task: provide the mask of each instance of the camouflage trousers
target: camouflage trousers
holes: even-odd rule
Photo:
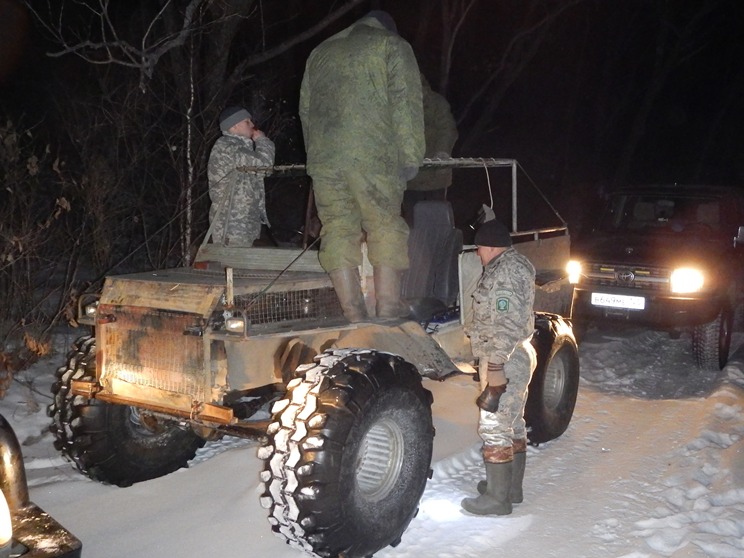
[[[525,341],[516,348],[504,366],[504,371],[508,381],[506,392],[501,396],[498,411],[494,413],[480,410],[478,433],[483,441],[483,454],[485,462],[498,463],[512,461],[515,449],[521,452],[527,436],[524,410],[528,394],[528,386],[536,366],[536,352],[529,341]],[[481,388],[485,390],[486,382],[485,374],[480,374]]]
[[[398,176],[364,173],[353,170],[317,170],[312,175],[315,198],[319,218],[322,224],[319,257],[322,267],[328,272],[344,268],[354,268],[362,264],[361,243],[365,231],[369,260],[372,266],[385,266],[400,270],[408,268],[407,242],[409,230],[400,213],[405,184]]]

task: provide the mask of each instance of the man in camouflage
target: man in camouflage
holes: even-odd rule
[[[512,512],[512,504],[522,502],[522,486],[526,457],[527,436],[524,415],[528,386],[536,365],[536,353],[530,342],[534,329],[535,270],[530,261],[513,248],[509,232],[498,220],[491,220],[483,224],[476,233],[474,241],[484,267],[483,274],[474,293],[473,320],[466,331],[470,338],[474,356],[479,357],[479,372],[482,391],[477,400],[480,416],[478,432],[483,442],[482,453],[485,465],[487,480],[478,484],[479,497],[463,499],[462,506],[466,511],[480,515],[505,515]]]
[[[211,236],[214,243],[232,246],[252,246],[254,241],[259,238],[262,224],[269,225],[266,211],[263,175],[257,173],[243,172],[236,168],[242,166],[272,166],[274,162],[275,148],[274,144],[262,131],[254,126],[250,112],[241,107],[228,107],[220,114],[220,127],[223,135],[217,140],[211,151],[208,163],[209,194],[212,203],[209,214]]]
[[[448,102],[445,97],[434,91],[430,86],[422,72],[421,76],[426,150],[424,157],[434,159],[446,159],[451,157],[452,151],[458,137],[458,130]],[[452,182],[452,168],[425,168],[418,175],[408,182],[403,201],[403,215],[409,226],[413,226],[413,208],[417,202],[428,200],[446,200],[446,192]]]
[[[307,170],[313,181],[316,204],[322,225],[319,257],[321,265],[329,273],[345,315],[351,322],[366,319],[366,311],[357,268],[362,262],[361,242],[365,231],[369,260],[373,267],[378,317],[391,318],[404,314],[400,298],[401,273],[408,267],[407,243],[408,227],[399,213],[406,182],[415,176],[422,161],[425,147],[421,85],[418,66],[410,45],[398,35],[392,18],[385,12],[373,11],[316,47],[308,59],[301,87],[299,110],[307,152]]]

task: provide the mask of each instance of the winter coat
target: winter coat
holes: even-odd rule
[[[418,66],[410,45],[397,34],[386,29],[375,18],[365,17],[318,45],[308,59],[301,87],[299,110],[307,153],[307,169],[311,177],[316,170],[347,169],[397,176],[403,167],[419,167],[423,159],[425,147],[422,98]]]

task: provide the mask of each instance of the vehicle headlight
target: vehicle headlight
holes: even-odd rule
[[[230,317],[225,320],[225,330],[231,333],[238,333],[242,334],[245,330],[245,320],[241,317]]]
[[[582,272],[582,266],[580,261],[574,260],[570,260],[566,266],[566,271],[568,275],[568,279],[570,284],[575,284],[579,283]]]
[[[672,293],[692,293],[700,291],[703,287],[704,283],[704,275],[700,270],[692,268],[677,268],[672,273],[670,279],[670,285]]]

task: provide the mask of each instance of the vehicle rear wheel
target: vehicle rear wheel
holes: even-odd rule
[[[204,441],[190,430],[179,427],[175,422],[162,420],[130,406],[110,404],[71,394],[72,380],[95,378],[95,338],[82,336],[74,345],[66,364],[56,371],[56,381],[52,384],[53,401],[46,410],[52,421],[50,429],[55,438],[54,447],[71,460],[82,473],[95,480],[120,486],[125,486],[165,475],[187,465]]]
[[[543,443],[556,438],[564,433],[571,421],[577,397],[580,378],[579,358],[576,343],[571,334],[560,332],[566,326],[562,319],[553,316],[550,328],[542,329],[538,327],[537,338],[533,342],[538,355],[537,366],[529,386],[528,399],[525,408],[525,418],[528,428],[528,437],[531,444]]]
[[[367,350],[345,350],[323,352],[315,364],[298,367],[299,376],[289,383],[285,398],[277,402],[272,409],[274,422],[269,426],[267,444],[259,449],[259,457],[266,461],[261,477],[264,487],[261,503],[269,512],[269,520],[275,533],[289,544],[319,556],[367,557],[388,545],[396,545],[415,514],[430,471],[434,432],[431,411],[432,395],[423,385],[415,367],[396,356]]]
[[[733,324],[733,313],[729,308],[724,308],[713,321],[695,327],[692,334],[692,347],[697,366],[702,370],[710,371],[721,370],[727,363],[730,349]]]

